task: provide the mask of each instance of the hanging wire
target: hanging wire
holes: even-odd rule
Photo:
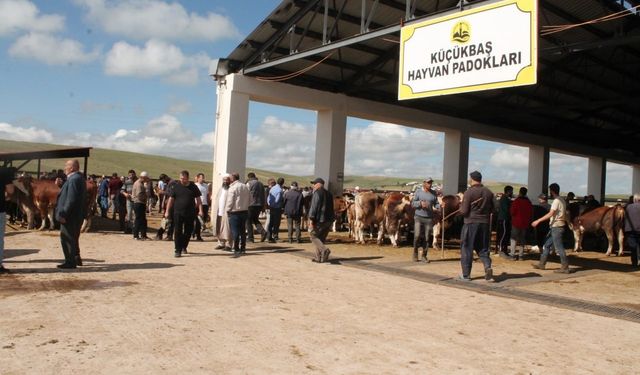
[[[572,29],[578,27],[586,25],[609,21],[625,17],[631,15],[636,15],[633,11],[639,9],[640,5],[637,5],[621,11],[605,16],[601,17],[591,20],[580,23],[560,25],[542,25],[543,32],[542,30],[539,35],[543,36]]]
[[[335,54],[335,50],[321,60],[307,67],[297,71],[285,75],[273,77],[255,77],[258,81],[278,82],[283,81],[297,77],[316,67]]]

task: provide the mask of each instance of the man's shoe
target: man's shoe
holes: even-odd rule
[[[485,270],[485,280],[488,281],[493,281],[493,273],[492,268],[487,268],[489,269]]]
[[[174,251],[174,257],[177,257],[175,258],[181,257],[181,253],[180,251],[176,251],[175,253]]]
[[[203,242],[203,240],[201,236],[198,236],[196,239],[196,241],[201,242]]]
[[[330,254],[331,254],[331,250],[329,249],[327,249],[322,255],[321,262],[327,262]]]
[[[270,239],[269,238],[268,243],[276,243],[276,240],[274,239]]]
[[[6,268],[4,266],[0,265],[0,274],[7,274],[11,272]]]
[[[233,256],[232,254],[232,258],[237,258],[241,256],[241,255],[240,251],[234,251]]]
[[[181,250],[182,255],[183,254],[187,254],[188,253],[186,248],[185,248]]]
[[[314,258],[312,258],[311,261],[315,263],[320,263],[320,261],[318,259]]]
[[[226,246],[225,248],[224,246],[224,251],[231,252],[232,250],[232,248],[228,246]]]
[[[291,244],[293,243],[293,240],[292,239],[288,239],[288,243]]]
[[[65,263],[58,265],[57,268],[64,269],[75,269],[76,267],[76,265],[67,263]]]
[[[459,275],[457,278],[458,281],[469,282],[471,281],[471,278],[467,276]]]
[[[78,255],[76,256],[75,257],[75,261],[77,266],[83,266],[82,260],[80,256]]]
[[[225,246],[221,244],[218,245],[214,248],[217,250],[221,250],[225,249]]]
[[[538,263],[534,263],[533,265],[532,263],[532,266],[534,269],[545,270],[546,268],[545,264]]]
[[[265,231],[263,231],[261,235],[261,239],[260,242],[264,242],[266,240],[268,233]]]

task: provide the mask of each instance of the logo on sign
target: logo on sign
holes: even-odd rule
[[[466,43],[470,40],[471,36],[470,31],[470,25],[464,21],[460,21],[454,25],[451,35],[451,40],[458,43],[462,44]]]

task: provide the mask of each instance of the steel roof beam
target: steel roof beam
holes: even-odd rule
[[[311,56],[316,55],[346,47],[352,47],[362,42],[378,38],[384,36],[396,33],[400,31],[400,25],[394,25],[380,29],[364,34],[344,39],[316,48],[294,54],[294,55],[278,58],[269,62],[262,63],[248,68],[244,68],[243,73],[248,74],[261,70],[279,65],[284,63]]]
[[[295,25],[298,21],[304,17],[307,13],[310,10],[320,2],[320,0],[309,0],[305,6],[301,8],[277,31],[264,43],[263,49],[259,49],[254,52],[248,59],[244,61],[245,66],[249,65],[259,57],[266,49],[270,47],[275,43],[283,38],[291,27]]]

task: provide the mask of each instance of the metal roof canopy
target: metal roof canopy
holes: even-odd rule
[[[60,149],[37,151],[10,152],[0,153],[0,160],[3,161],[3,166],[13,166],[13,161],[24,161],[16,168],[19,170],[25,165],[33,160],[38,160],[37,173],[40,174],[41,160],[44,159],[57,159],[64,158],[68,159],[80,157],[84,157],[84,175],[87,176],[88,158],[90,155],[90,151],[93,147],[86,147],[82,148],[78,148]]]
[[[640,163],[640,45],[640,14],[630,8],[640,5],[640,0],[539,0],[539,31],[545,26],[581,23],[627,10],[631,15],[604,22],[586,24],[565,31],[539,36],[538,51],[539,61],[537,85],[401,101],[397,100],[399,52],[399,33],[403,23],[416,21],[463,8],[457,0],[284,0],[227,58],[229,73],[240,72],[248,76],[282,80],[287,83],[474,121],[480,123],[539,136],[551,136],[564,142],[591,146],[602,150],[602,155],[619,162]],[[487,0],[465,2],[464,10]]]

